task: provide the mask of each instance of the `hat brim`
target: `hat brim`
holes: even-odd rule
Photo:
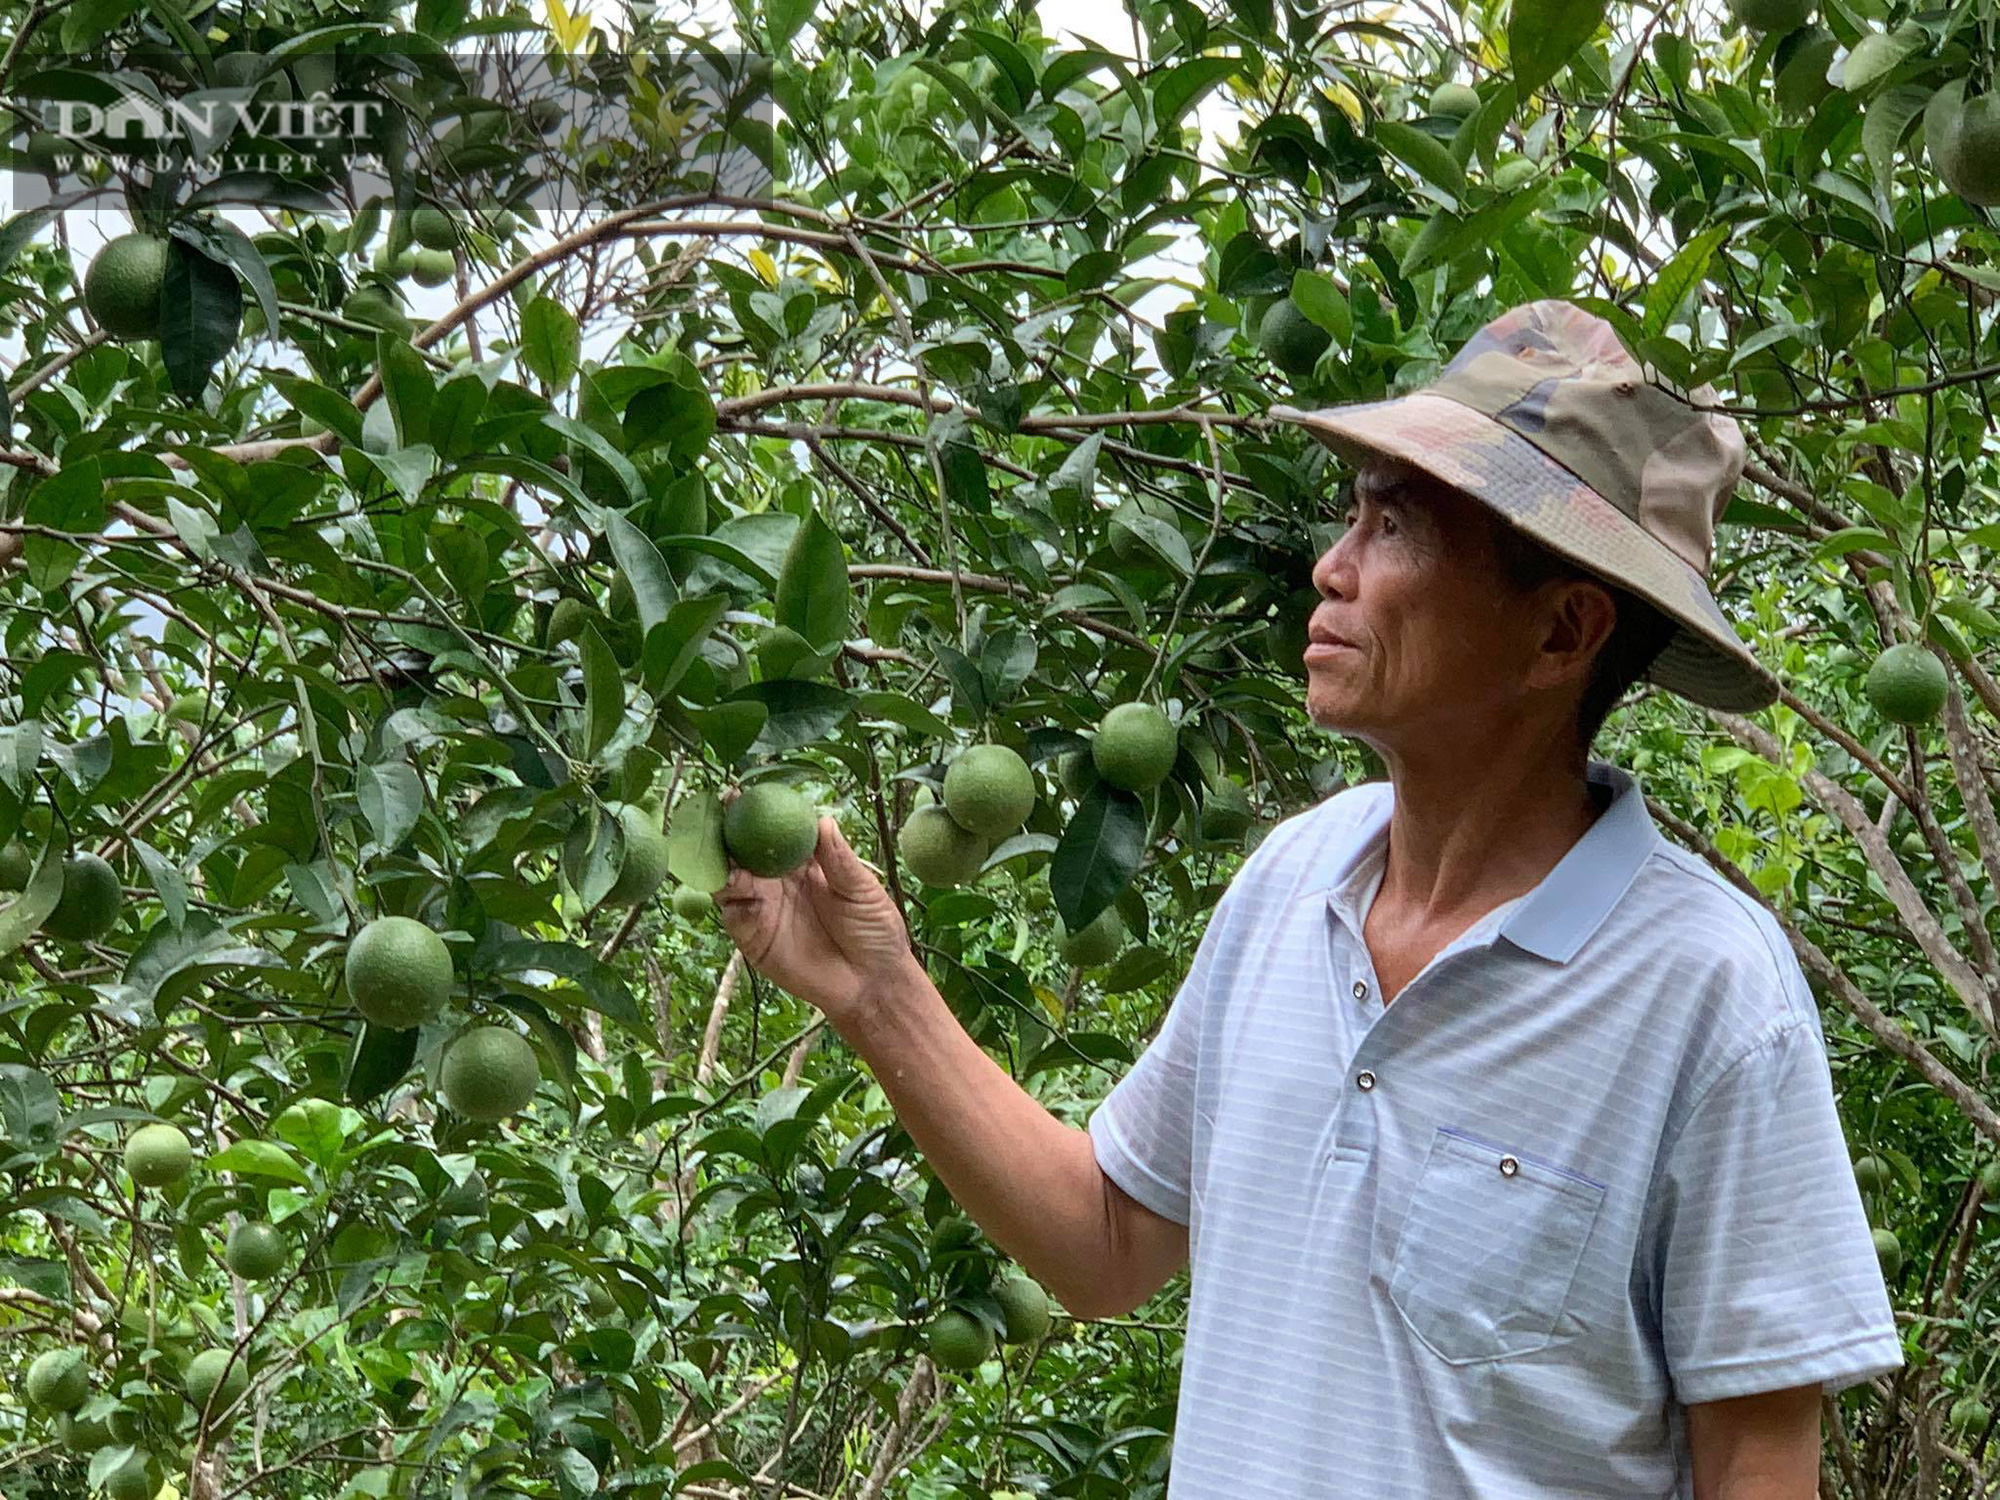
[[[1646,675],[1655,684],[1705,706],[1733,712],[1753,712],[1778,701],[1779,683],[1742,642],[1697,570],[1533,443],[1482,413],[1449,398],[1419,391],[1393,399],[1306,411],[1278,403],[1267,410],[1270,417],[1299,425],[1353,466],[1379,454],[1401,460],[1478,499],[1550,549],[1643,598],[1676,621],[1679,627]]]

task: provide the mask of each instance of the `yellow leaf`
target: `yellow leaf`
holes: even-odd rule
[[[748,253],[750,261],[762,279],[769,285],[775,288],[779,284],[780,276],[776,263],[770,255],[760,249],[752,248]]]
[[[1364,126],[1364,114],[1360,101],[1345,84],[1335,82],[1322,86],[1321,91],[1324,97],[1341,109],[1357,127]]]

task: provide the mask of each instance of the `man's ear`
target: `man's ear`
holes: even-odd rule
[[[1609,588],[1591,579],[1558,579],[1542,584],[1540,652],[1530,675],[1531,686],[1551,688],[1587,674],[1597,654],[1607,645],[1617,625],[1617,605]]]

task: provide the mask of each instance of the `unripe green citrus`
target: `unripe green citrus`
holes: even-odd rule
[[[225,1262],[233,1273],[247,1281],[260,1281],[276,1275],[284,1266],[289,1251],[284,1235],[271,1224],[255,1221],[244,1221],[232,1230],[226,1242],[224,1254]]]
[[[691,923],[704,921],[715,915],[716,907],[712,895],[689,886],[683,885],[676,888],[672,898],[672,908],[678,918]]]
[[[218,1415],[241,1398],[248,1386],[249,1372],[243,1356],[230,1349],[208,1349],[195,1354],[183,1369],[183,1385],[187,1396],[197,1412],[211,1408],[211,1416]]]
[[[1881,1157],[1870,1154],[1857,1159],[1853,1168],[1857,1186],[1863,1194],[1876,1194],[1887,1190],[1891,1180],[1891,1168],[1888,1162]]]
[[[1903,1251],[1899,1240],[1892,1230],[1885,1228],[1876,1228],[1871,1235],[1880,1266],[1885,1277],[1892,1280],[1898,1276],[1903,1266]]]
[[[1030,1342],[1046,1334],[1051,1324],[1050,1304],[1046,1292],[1038,1282],[1023,1273],[1004,1276],[993,1288],[993,1295],[1004,1313],[1007,1342],[1016,1344]]]
[[[989,851],[987,840],[958,824],[945,806],[933,804],[916,809],[905,822],[897,841],[897,852],[904,866],[924,884],[941,887],[955,886],[975,878]]]
[[[1932,158],[1946,184],[1969,203],[1981,207],[2000,206],[2000,93],[1989,93],[1962,100],[1948,121],[1943,121],[1944,143],[1932,142]],[[1933,118],[1926,112],[1927,132]]]
[[[1130,701],[1113,707],[1103,718],[1091,745],[1092,761],[1098,775],[1115,786],[1140,794],[1152,790],[1168,775],[1179,750],[1174,728],[1163,712],[1151,704]]]
[[[431,250],[449,251],[456,243],[456,228],[450,215],[435,206],[425,205],[414,209],[410,223],[411,235],[418,245]]]
[[[65,859],[63,891],[57,905],[41,925],[43,933],[66,942],[84,942],[99,939],[115,928],[124,897],[115,870],[97,854],[86,852]]]
[[[1811,19],[1815,0],[1730,0],[1730,10],[1743,25],[1759,31],[1786,34],[1806,24]]]
[[[170,254],[168,241],[150,234],[136,232],[115,237],[99,251],[86,272],[83,301],[94,319],[114,338],[125,340],[151,339],[159,336],[162,288]]]
[[[140,1425],[137,1413],[125,1408],[118,1408],[102,1418],[84,1418],[73,1412],[61,1415],[56,1422],[56,1434],[59,1442],[70,1452],[86,1456],[108,1446],[130,1443],[138,1436]]]
[[[455,255],[448,249],[419,248],[413,253],[411,271],[418,284],[428,287],[440,286],[451,280],[456,270]]]
[[[34,856],[26,845],[16,838],[0,847],[0,889],[17,891],[24,890],[34,870]]]
[[[1986,1432],[1991,1423],[1992,1415],[1990,1408],[1975,1394],[1969,1394],[1956,1401],[1951,1408],[1947,1420],[1950,1429],[1971,1440],[1975,1440]]]
[[[612,804],[611,809],[619,820],[624,836],[624,860],[617,879],[603,901],[609,907],[627,907],[643,903],[651,898],[667,876],[667,839],[656,818],[644,808],[633,804]]]
[[[147,1452],[136,1449],[103,1477],[103,1490],[107,1500],[151,1500],[159,1493],[164,1477],[157,1460]]]
[[[1902,643],[1890,647],[1877,657],[1864,680],[1864,692],[1877,712],[1893,722],[1911,725],[1922,724],[1934,719],[1942,708],[1948,688],[1944,666],[1932,652],[1914,643]]]
[[[1981,1171],[1979,1178],[1983,1196],[1990,1199],[2000,1198],[2000,1159],[1986,1165]]]
[[[1033,809],[1036,793],[1033,775],[1025,761],[1013,749],[995,743],[971,746],[957,756],[947,770],[943,785],[943,802],[952,819],[963,829],[990,840],[1000,839],[1020,829]]]
[[[1438,86],[1429,97],[1429,112],[1434,115],[1463,120],[1481,108],[1482,101],[1477,91],[1470,86],[1454,82],[1448,82]]]
[[[1060,944],[1060,952],[1065,961],[1078,968],[1092,968],[1106,963],[1120,951],[1128,935],[1122,919],[1114,907],[1108,907],[1076,933],[1065,935]]]
[[[1307,317],[1294,301],[1287,297],[1275,303],[1266,312],[1259,326],[1258,343],[1263,353],[1286,374],[1296,380],[1310,376],[1320,356],[1331,344],[1331,334]]]
[[[474,1120],[495,1121],[518,1112],[531,1101],[540,1078],[539,1065],[533,1047],[516,1032],[500,1026],[481,1026],[465,1032],[446,1050],[441,1069],[441,1086],[447,1103],[454,1112]]]
[[[352,321],[398,333],[407,333],[412,325],[391,297],[379,287],[371,284],[359,286],[349,294],[342,307],[343,315]]]
[[[31,1362],[25,1378],[25,1394],[31,1405],[50,1412],[68,1412],[81,1405],[89,1394],[89,1372],[84,1349],[68,1347],[45,1351]]]
[[[744,789],[724,810],[723,835],[728,856],[734,863],[762,878],[780,877],[802,866],[812,857],[818,840],[818,820],[808,800],[792,788],[772,781],[760,781]]]
[[[422,923],[404,916],[385,916],[370,922],[348,945],[344,973],[349,996],[369,1023],[393,1030],[407,1030],[437,1017],[449,1000],[454,979],[451,952],[439,936]]]
[[[1255,818],[1246,789],[1232,780],[1221,780],[1210,788],[1203,802],[1200,819],[1201,838],[1210,842],[1227,843],[1240,839],[1248,830]]]
[[[1516,158],[1499,164],[1492,173],[1491,184],[1496,191],[1507,193],[1516,191],[1527,184],[1536,174],[1536,164],[1525,158]]]
[[[191,1168],[192,1152],[188,1137],[172,1123],[157,1122],[141,1126],[128,1136],[123,1153],[124,1166],[134,1182],[142,1186],[157,1187],[169,1185],[185,1177]]]
[[[238,50],[223,54],[214,59],[217,83],[225,87],[243,87],[249,84],[264,71],[264,58],[259,52]]]
[[[557,600],[552,608],[544,641],[545,646],[551,649],[564,642],[581,637],[590,620],[591,611],[581,600],[566,595]]]
[[[941,1369],[959,1371],[974,1369],[994,1354],[994,1341],[992,1329],[959,1309],[947,1309],[932,1319],[925,1333],[931,1359]]]

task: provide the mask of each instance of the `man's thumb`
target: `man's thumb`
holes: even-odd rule
[[[869,865],[847,843],[835,819],[825,815],[820,822],[820,834],[816,857],[831,889],[845,895],[860,895],[880,887],[880,881]]]

